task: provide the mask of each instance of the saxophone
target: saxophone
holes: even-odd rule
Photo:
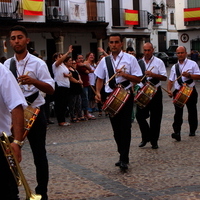
[[[41,200],[41,195],[32,193],[28,184],[23,173],[18,161],[10,144],[9,138],[7,136],[5,132],[2,132],[3,136],[1,137],[0,138],[0,143],[3,150],[5,156],[7,160],[14,177],[16,181],[18,186],[23,184],[26,194],[26,200]]]

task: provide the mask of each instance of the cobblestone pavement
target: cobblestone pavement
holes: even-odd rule
[[[97,119],[73,124],[69,127],[60,127],[56,124],[48,126],[47,139],[47,148],[50,171],[49,189],[48,194],[50,200],[119,200],[123,199],[128,200],[200,200],[200,132],[198,128],[196,137],[188,137],[189,132],[186,108],[184,112],[184,120],[182,128],[182,142],[177,142],[171,138],[174,108],[171,100],[163,90],[164,110],[158,149],[152,149],[149,143],[143,148],[137,147],[141,140],[141,136],[137,122],[132,123],[132,140],[131,145],[129,170],[125,173],[121,172],[114,164],[118,159],[118,155],[113,137],[112,131],[108,117],[98,117],[96,112]],[[35,178],[35,170],[31,151],[27,140],[23,148],[23,160],[20,164],[31,189],[34,190],[36,185]],[[24,197],[25,193],[23,187],[20,187],[20,196]],[[197,82],[197,88],[200,95],[200,82]],[[54,117],[52,120],[56,121]]]

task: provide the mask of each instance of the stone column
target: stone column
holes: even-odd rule
[[[102,39],[98,39],[97,42],[97,49],[99,47],[103,48],[103,44]],[[98,52],[97,58],[99,58],[100,52],[98,50],[97,54]]]
[[[64,36],[59,36],[59,37],[55,39],[56,51],[59,52],[64,53]]]

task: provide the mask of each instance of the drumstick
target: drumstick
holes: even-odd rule
[[[95,90],[90,83],[89,85],[95,94],[96,96],[97,94]],[[101,100],[100,102],[102,104],[103,104]]]
[[[174,82],[178,80],[178,79],[182,77],[182,74],[174,80]],[[190,70],[185,71],[188,72]]]
[[[144,81],[142,80],[147,76],[145,75],[144,75],[140,82]],[[150,72],[154,67],[154,66],[149,70]]]
[[[25,75],[28,75],[29,73],[29,71],[27,71]],[[22,83],[23,82],[19,82],[18,85],[20,86]]]
[[[111,79],[112,80],[116,75],[117,77],[118,72],[117,72],[103,85],[107,85]],[[121,70],[126,66],[124,65],[119,69]]]
[[[161,90],[162,89],[169,94],[169,93],[166,89],[161,86]]]
[[[95,94],[96,96],[97,94],[95,90],[92,86],[92,85],[89,84],[89,85]]]

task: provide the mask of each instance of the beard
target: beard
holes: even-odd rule
[[[21,54],[25,52],[27,50],[24,48],[20,48],[16,47],[16,49],[14,46],[14,50],[16,54]]]

